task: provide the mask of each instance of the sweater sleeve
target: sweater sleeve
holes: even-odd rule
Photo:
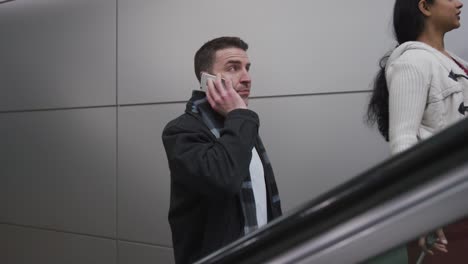
[[[409,148],[418,142],[418,134],[427,101],[429,88],[429,78],[421,68],[414,64],[406,62],[397,62],[389,66],[386,73],[389,95],[389,140],[391,153],[394,154],[401,152]]]
[[[200,121],[192,117],[188,117],[165,128],[162,137],[171,172],[171,180],[175,183],[184,186],[186,190],[206,196],[217,197],[236,194],[240,191],[242,183],[249,174],[249,168],[252,152],[258,133],[259,121],[256,113],[246,109],[238,109],[230,112],[225,119],[224,127],[220,132],[220,138],[216,139]]]

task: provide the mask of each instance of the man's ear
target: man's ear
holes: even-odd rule
[[[424,15],[428,17],[428,16],[432,16],[431,15],[430,5],[429,5],[426,0],[420,0],[418,3],[418,7],[419,9],[423,14]]]

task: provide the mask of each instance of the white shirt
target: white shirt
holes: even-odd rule
[[[252,150],[252,157],[249,168],[254,196],[256,208],[257,223],[259,228],[267,223],[267,218],[266,195],[266,188],[264,174],[263,165],[260,158],[258,153],[255,147]]]

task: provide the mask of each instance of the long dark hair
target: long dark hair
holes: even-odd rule
[[[373,91],[369,103],[367,111],[367,123],[372,126],[376,123],[379,131],[387,142],[389,139],[389,98],[385,69],[387,60],[391,52],[388,52],[379,62],[380,69],[375,78],[373,84]],[[419,0],[396,0],[394,5],[393,18],[394,34],[399,45],[408,41],[415,41],[417,39],[424,29],[425,23],[425,18],[423,14],[419,9]],[[427,4],[433,4],[435,0],[426,0]]]

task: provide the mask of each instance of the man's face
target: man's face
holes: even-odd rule
[[[212,73],[216,75],[216,74],[220,73],[224,79],[231,79],[233,87],[248,106],[248,98],[250,94],[251,80],[249,72],[250,66],[250,62],[246,52],[241,49],[235,47],[218,50],[215,54],[215,58],[212,69]]]

